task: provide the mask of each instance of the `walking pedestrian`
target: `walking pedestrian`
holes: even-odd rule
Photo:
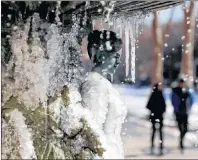
[[[179,145],[182,153],[183,153],[184,146],[183,144],[183,140],[188,130],[188,116],[189,110],[190,110],[194,100],[192,95],[189,91],[187,87],[185,87],[185,82],[182,78],[181,80],[180,78],[178,87],[174,88],[173,87],[172,94],[172,99],[171,97],[173,108],[174,106],[174,111],[176,119],[180,133]]]
[[[163,153],[163,131],[162,133],[163,125],[163,115],[166,109],[166,105],[164,97],[162,91],[162,84],[160,83],[155,85],[154,85],[152,93],[150,98],[146,107],[150,110],[150,120],[152,124],[151,144],[151,153],[153,153],[154,145],[154,141],[156,129],[160,130],[159,131],[160,137],[160,155],[164,154]]]

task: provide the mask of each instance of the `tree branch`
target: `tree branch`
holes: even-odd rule
[[[193,0],[190,2],[189,13],[190,11],[190,17],[192,14],[196,14],[192,11],[194,11],[194,0]]]

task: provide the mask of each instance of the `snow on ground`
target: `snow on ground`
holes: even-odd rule
[[[119,85],[114,85],[114,86],[120,94],[122,99],[125,103],[128,109],[128,113],[134,117],[141,118],[146,118],[149,113],[150,112],[146,109],[146,105],[151,92],[151,87],[137,88],[134,87],[134,86],[126,84],[121,84]],[[192,140],[198,141],[198,94],[195,94],[195,102],[190,113],[189,120],[189,130],[193,131],[192,132],[188,132],[187,137],[188,137]],[[175,119],[173,112],[173,108],[170,99],[171,89],[169,88],[165,88],[164,90],[164,94],[166,101],[167,106],[165,115],[164,120],[164,124],[168,126],[176,126]],[[172,133],[175,134],[179,134],[177,133]]]

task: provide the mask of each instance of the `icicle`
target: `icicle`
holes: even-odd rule
[[[122,37],[123,29],[124,28],[120,26],[120,37]],[[120,18],[118,21],[118,24],[121,24],[122,22]]]
[[[85,26],[86,26],[87,22],[87,10],[90,6],[90,2],[88,1],[86,1],[85,7],[85,11],[82,24]]]
[[[107,13],[106,14],[105,22],[111,23],[110,20],[110,15],[114,8],[116,1],[111,1],[107,4],[109,5],[104,6],[104,10],[103,14]]]
[[[121,22],[120,18],[117,18],[113,17],[112,19],[113,25],[113,29],[117,34],[118,37],[122,38],[122,29],[123,29],[121,25],[122,22]]]
[[[60,21],[59,14],[60,16],[60,11],[61,1],[57,1],[56,9],[55,14],[56,15],[55,20],[57,24],[57,25],[61,25],[62,23]]]
[[[135,81],[135,37],[132,26],[130,28],[130,44],[131,48],[130,53],[131,59],[130,63],[131,61],[131,79],[134,83]]]
[[[136,59],[135,50],[135,43],[133,38],[131,41],[131,53],[130,51],[131,55],[131,76],[133,77],[131,77],[133,82],[135,82],[135,57]]]
[[[126,78],[129,74],[129,33],[127,28],[125,28],[125,57],[126,71]]]
[[[92,30],[96,29],[95,28],[95,20],[93,20],[92,23]]]
[[[125,34],[126,42],[125,42],[126,44],[125,46],[126,50],[125,52],[126,56],[125,60],[126,70],[126,77],[130,79],[134,82],[135,82],[135,61],[136,57],[135,52],[135,43],[137,38],[139,34],[139,33],[143,31],[144,17],[143,15],[139,14],[140,15],[135,17],[131,17],[125,18],[125,16],[122,20],[122,23],[119,23],[123,25],[122,28],[126,27],[125,28],[126,32],[124,33],[130,33],[126,35]],[[131,42],[127,41],[127,40],[130,36],[130,41]],[[131,45],[130,50],[129,49],[129,45],[130,47]],[[129,72],[131,74],[129,75]],[[130,45],[128,44],[130,43]],[[129,61],[130,59],[130,63]],[[130,66],[130,70],[129,68]]]

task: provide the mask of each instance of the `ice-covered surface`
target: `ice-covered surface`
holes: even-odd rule
[[[10,113],[10,120],[13,121],[14,127],[19,139],[19,149],[20,155],[22,159],[31,159],[36,158],[36,156],[34,148],[31,134],[31,130],[27,128],[27,125],[25,123],[25,117],[22,115],[23,114],[16,109]]]
[[[1,137],[2,135],[1,140],[2,138],[1,144],[2,148],[1,153],[1,158],[4,159],[8,159],[8,157],[11,159],[17,159],[21,158],[19,148],[20,148],[19,143],[19,138],[16,131],[15,130],[14,125],[12,121],[9,121],[7,124],[6,122],[3,118],[2,120],[2,126],[1,130],[2,128]]]
[[[73,136],[77,135],[75,139],[73,138],[71,141],[72,151],[74,154],[78,154],[84,149],[82,148],[90,147],[90,142],[86,140],[86,135],[83,135],[83,130],[87,130],[88,128],[86,128],[84,123],[82,122],[85,120],[87,124],[87,127],[89,127],[92,131],[94,135],[90,135],[91,137],[95,136],[95,142],[98,139],[101,144],[93,144],[96,145],[102,145],[100,146],[94,146],[99,148],[101,147],[109,151],[106,138],[103,131],[102,130],[95,121],[91,112],[88,108],[84,108],[82,105],[81,100],[81,96],[79,92],[76,88],[72,87],[71,86],[69,97],[71,102],[68,107],[63,108],[61,114],[61,127],[65,133],[69,136]],[[98,158],[101,158],[105,156],[105,154],[102,156],[97,154],[93,155]]]
[[[104,134],[107,141],[108,148],[104,155],[104,158],[124,158],[123,146],[120,135],[122,124],[123,123],[126,116],[126,112],[127,112],[124,104],[121,100],[119,95],[117,91],[115,90],[110,82],[99,74],[95,72],[90,72],[92,73],[89,73],[83,84],[81,89],[82,99],[82,103],[85,108],[89,109],[92,115],[93,115],[93,119],[102,131]]]
[[[78,24],[73,25],[70,33],[62,34],[59,29],[57,25],[53,24],[49,24],[40,20],[38,14],[34,14],[32,18],[29,18],[25,24],[20,24],[14,32],[13,30],[12,36],[10,40],[11,43],[12,53],[11,59],[7,65],[3,74],[3,79],[2,81],[4,85],[3,94],[3,102],[7,101],[11,96],[17,96],[19,101],[22,101],[26,106],[37,107],[39,103],[45,103],[50,95],[52,97],[57,94],[62,90],[63,86],[74,85],[79,82],[82,77],[81,74],[83,70],[80,64],[80,47],[77,41],[76,36],[78,32]]]

